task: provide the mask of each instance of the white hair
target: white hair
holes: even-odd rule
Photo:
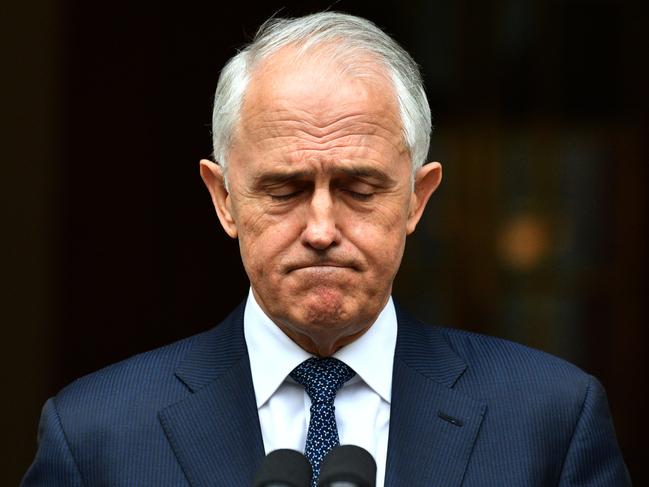
[[[243,99],[254,68],[282,48],[291,45],[298,47],[298,56],[312,48],[326,44],[328,48],[327,54],[333,59],[342,59],[346,69],[353,73],[353,64],[363,58],[366,66],[368,55],[386,70],[393,85],[400,116],[404,143],[410,155],[413,173],[426,162],[430,141],[431,115],[418,65],[406,51],[372,22],[352,15],[334,12],[323,12],[292,19],[271,18],[260,27],[252,42],[237,53],[225,66],[221,72],[216,89],[213,112],[212,127],[214,157],[226,172],[228,152],[243,104]]]

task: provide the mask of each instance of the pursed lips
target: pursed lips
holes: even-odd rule
[[[344,269],[357,270],[357,267],[353,263],[335,262],[326,261],[322,262],[302,263],[288,266],[288,273],[298,270],[311,269],[317,270],[318,269],[333,269],[337,268]]]

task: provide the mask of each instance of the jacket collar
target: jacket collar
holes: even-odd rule
[[[442,485],[446,487],[460,486],[486,409],[485,404],[456,391],[454,387],[466,370],[466,364],[455,352],[437,328],[419,322],[397,307],[399,327],[394,362],[392,398],[385,487]]]
[[[243,334],[243,303],[217,327],[196,337],[194,345],[177,370],[175,375],[193,392],[184,399],[160,411],[159,418],[172,448],[190,484],[195,487],[217,485],[250,485],[254,475],[264,457],[264,452],[247,351]]]
[[[466,363],[458,356],[437,328],[420,323],[397,306],[398,332],[394,361],[390,426],[385,487],[408,486],[430,486],[432,480],[445,487],[460,486],[479,428],[486,410],[486,405],[453,389],[466,369]],[[244,302],[217,327],[195,338],[195,343],[175,374],[192,392],[188,397],[162,410],[159,418],[173,450],[191,485],[195,487],[218,484],[227,485],[249,485],[264,456],[264,451],[247,350],[243,333]]]

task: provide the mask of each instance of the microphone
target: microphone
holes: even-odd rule
[[[311,482],[312,472],[311,466],[303,454],[291,449],[280,449],[271,452],[267,455],[257,473],[252,487],[309,487]]]
[[[375,461],[370,453],[361,447],[353,445],[343,445],[333,449],[327,454],[322,462],[318,484],[318,487],[375,487],[376,483],[376,465]]]

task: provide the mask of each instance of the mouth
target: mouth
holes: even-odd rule
[[[287,273],[300,270],[312,270],[316,271],[320,270],[325,271],[329,270],[334,271],[338,269],[343,270],[345,269],[350,270],[358,270],[354,264],[350,262],[336,262],[325,261],[321,262],[302,263],[291,265],[287,267]]]

